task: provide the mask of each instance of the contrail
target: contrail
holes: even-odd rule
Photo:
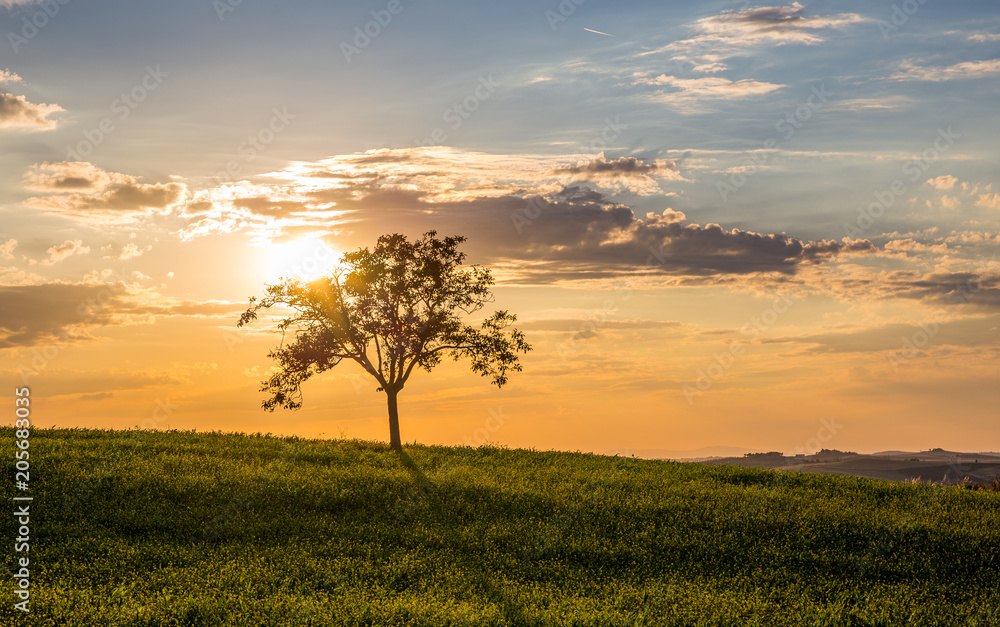
[[[590,32],[610,37],[614,37],[616,36],[607,33],[587,28],[584,28],[584,30]]]

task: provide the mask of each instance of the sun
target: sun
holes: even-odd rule
[[[273,283],[283,278],[297,279],[307,282],[320,278],[339,263],[343,253],[324,241],[321,236],[315,235],[279,242],[268,243],[263,259],[263,275],[268,283]]]

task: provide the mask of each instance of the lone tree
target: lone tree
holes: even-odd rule
[[[286,278],[267,288],[264,298],[251,297],[249,308],[240,316],[239,328],[257,319],[259,310],[283,304],[296,312],[277,324],[282,334],[293,330],[295,338],[268,353],[281,368],[262,383],[261,390],[272,395],[261,404],[267,412],[279,407],[296,410],[302,406],[301,384],[315,374],[331,369],[345,359],[352,359],[376,380],[387,399],[391,448],[401,450],[397,397],[416,366],[429,371],[446,356],[469,359],[473,371],[492,378],[492,383],[502,388],[510,371],[521,371],[517,354],[531,350],[522,332],[509,328],[517,316],[506,311],[497,311],[477,328],[463,323],[457,312],[472,315],[493,299],[489,289],[494,283],[490,270],[480,266],[461,267],[466,255],[456,250],[466,237],[436,238],[436,231],[429,231],[418,241],[410,242],[403,234],[383,235],[371,252],[366,247],[345,255],[342,264],[325,277],[307,283]]]

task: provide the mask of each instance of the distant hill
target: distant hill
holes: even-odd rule
[[[618,449],[607,451],[603,454],[613,455],[634,456],[644,459],[653,459],[683,461],[697,461],[709,459],[741,456],[747,453],[759,452],[758,449],[728,446],[713,446],[694,449],[673,450],[669,449]]]
[[[825,450],[812,455],[785,456],[780,454],[753,454],[705,460],[708,464],[787,470],[833,475],[848,475],[894,481],[919,481],[951,485],[967,480],[979,483],[990,483],[1000,475],[1000,455],[994,454],[953,452],[937,448],[922,452],[886,451],[873,454],[862,454],[832,450]]]

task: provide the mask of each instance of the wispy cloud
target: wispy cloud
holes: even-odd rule
[[[911,107],[915,103],[912,99],[906,96],[900,95],[889,95],[880,97],[837,100],[824,105],[827,111],[848,111],[852,112],[871,111],[893,111]]]
[[[661,75],[651,79],[640,80],[641,83],[652,85],[662,85],[676,88],[681,96],[691,96],[730,99],[738,99],[748,96],[766,94],[781,89],[783,85],[747,79],[735,81],[720,77],[709,77],[689,79],[678,78],[674,76]]]
[[[719,15],[703,18],[695,22],[694,28],[701,33],[718,41],[734,44],[759,43],[771,43],[777,45],[792,43],[818,44],[824,39],[814,31],[845,27],[871,20],[858,14],[842,14],[827,16],[807,16],[801,3],[795,2],[787,6],[777,6],[750,8],[738,11],[724,12]]]
[[[982,78],[1000,74],[1000,58],[991,60],[970,61],[944,67],[937,67],[922,65],[913,60],[907,60],[900,64],[898,71],[888,78],[898,81],[920,81],[939,82],[955,80]]]
[[[858,14],[850,13],[822,16],[807,16],[801,3],[795,2],[787,6],[770,6],[723,12],[717,15],[701,18],[689,26],[696,33],[694,37],[676,41],[656,49],[640,53],[637,57],[669,53],[674,55],[676,59],[689,61],[695,64],[695,71],[713,73],[726,69],[725,59],[742,54],[750,47],[762,45],[778,46],[792,44],[815,45],[825,41],[824,30],[841,29],[871,20]]]
[[[768,94],[782,89],[784,85],[746,79],[734,81],[721,77],[707,77],[686,79],[668,75],[660,75],[655,77],[640,77],[635,82],[640,85],[661,86],[669,88],[658,90],[647,96],[657,101],[672,104],[678,112],[688,114],[707,112],[703,105],[706,100],[715,101],[736,100]]]

